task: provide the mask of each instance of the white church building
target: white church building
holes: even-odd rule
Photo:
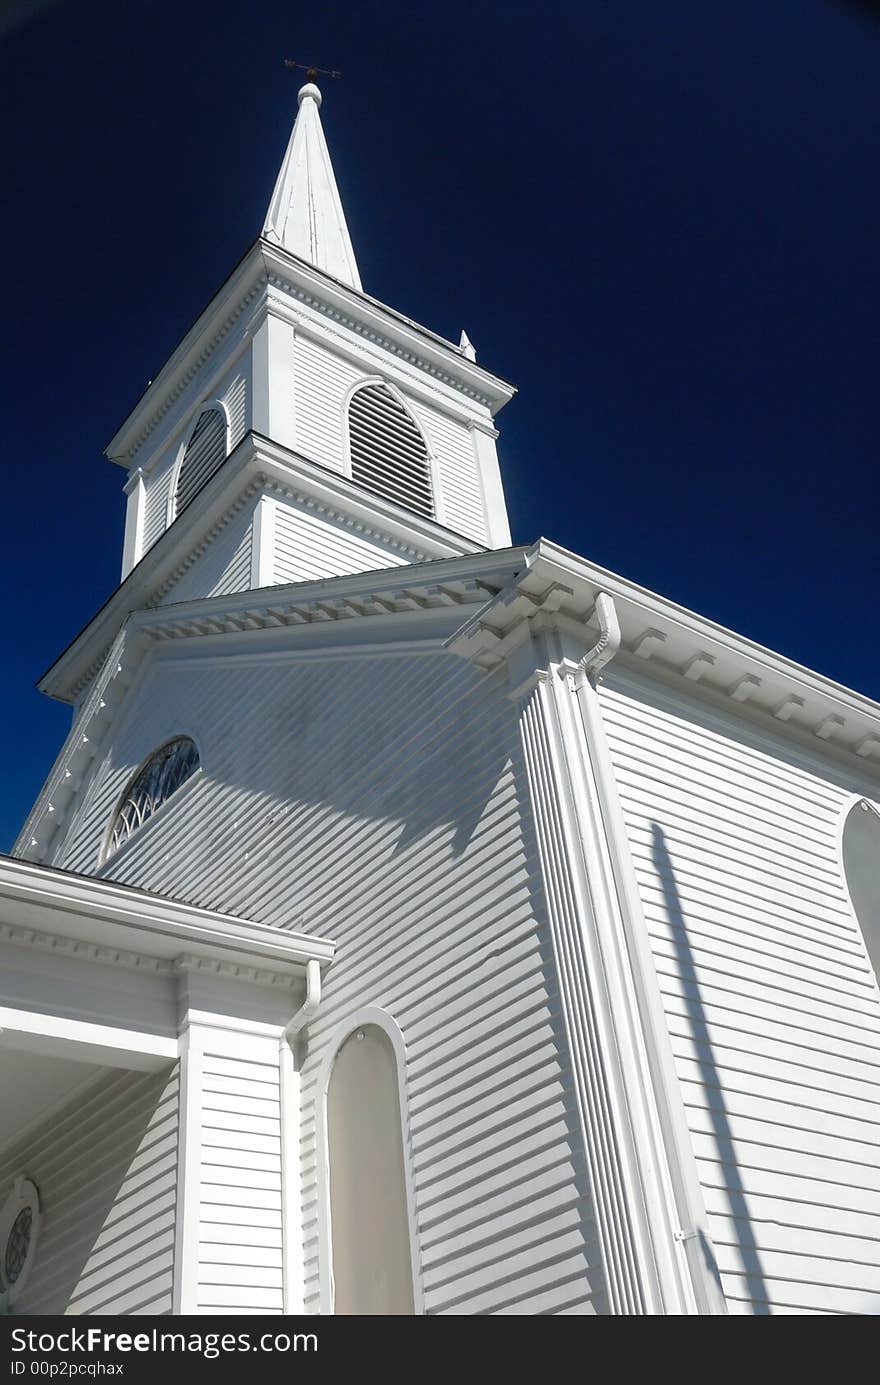
[[[544,539],[512,546],[496,449],[497,416],[515,391],[478,362],[468,339],[447,341],[364,292],[309,81],[261,232],[114,435],[107,456],[127,474],[121,584],[45,674],[40,690],[72,707],[73,726],[0,876],[0,1306],[14,1314],[872,1314],[880,1311],[880,706]]]

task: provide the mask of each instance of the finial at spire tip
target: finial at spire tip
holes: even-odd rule
[[[300,106],[305,99],[313,99],[319,108],[322,101],[322,95],[320,89],[313,82],[309,82],[299,89],[297,100]]]

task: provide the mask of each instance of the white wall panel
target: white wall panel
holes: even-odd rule
[[[275,583],[290,583],[363,571],[375,570],[403,564],[405,560],[398,550],[377,540],[369,539],[304,507],[278,501],[275,513],[274,542],[275,546],[274,579]]]
[[[375,365],[366,361],[362,369],[311,339],[298,335],[296,339],[294,377],[297,449],[308,458],[334,470],[346,470],[344,413],[347,393],[357,381],[376,377]],[[482,490],[471,434],[465,423],[457,421],[447,413],[404,391],[403,398],[424,431],[440,474],[440,502],[437,519],[448,527],[481,543],[487,543],[487,528]]]
[[[343,452],[343,407],[346,394],[350,387],[367,373],[340,356],[307,337],[298,334],[295,340],[294,365],[291,386],[294,390],[297,450],[306,457],[324,466],[340,472],[344,469]]]
[[[214,1052],[209,1042],[201,1062],[201,1139],[197,1305],[199,1311],[214,1312],[239,1305],[270,1314],[282,1311],[282,1251],[279,1065],[247,1058],[232,1059],[224,1052]]]
[[[839,818],[852,793],[872,791],[868,778],[687,697],[651,688],[646,679],[617,670],[602,685],[602,702],[638,881],[725,1290],[733,1313],[818,1312],[877,1313],[880,1307],[880,997],[845,889],[838,849]]]
[[[483,495],[472,438],[468,427],[420,400],[410,400],[413,412],[425,431],[440,474],[441,515],[442,522],[456,532],[485,544],[489,543]]]
[[[240,362],[220,386],[217,397],[226,407],[229,425],[229,452],[233,450],[243,438],[247,430],[248,394],[250,372],[248,357],[245,366]]]
[[[117,878],[273,924],[328,935],[340,945],[319,1014],[309,1031],[302,1092],[305,1243],[308,1309],[319,1308],[320,1185],[315,1140],[322,1113],[316,1078],[329,1047],[355,1010],[371,1004],[389,1010],[404,1034],[417,1226],[428,1313],[602,1312],[606,1306],[585,1172],[577,1146],[570,1079],[535,851],[523,808],[527,792],[515,708],[498,685],[452,657],[299,658],[286,663],[158,661],[149,680],[130,694],[130,705],[57,864],[91,870],[107,818],[127,777],[153,746],[185,724],[199,736],[204,769],[108,868]],[[250,1194],[262,1227],[271,1232],[278,1191],[274,1181]],[[235,1107],[237,1134],[272,1134],[272,1121]],[[226,1091],[226,1105],[247,1099]]]
[[[167,524],[168,501],[174,463],[179,451],[179,444],[169,448],[159,461],[147,474],[145,485],[145,507],[142,556],[147,552],[165,531]]]
[[[158,459],[154,463],[155,452],[147,443],[137,463],[146,469],[145,508],[142,557],[166,530],[171,486],[176,476],[176,463],[182,448],[193,427],[203,399],[201,395],[194,395],[191,407],[182,426],[177,427],[170,442],[164,444]],[[232,451],[242,439],[250,425],[248,416],[251,371],[250,356],[246,353],[221,376],[211,397],[219,400],[226,408],[229,424],[228,451]]]
[[[99,1080],[20,1143],[0,1154],[0,1204],[17,1173],[25,1173],[39,1188],[43,1217],[36,1259],[15,1311],[22,1314],[162,1314],[171,1312],[174,1249],[178,1118],[177,1070],[163,1075],[115,1072]]]
[[[229,522],[211,542],[189,569],[175,582],[162,598],[162,605],[246,590],[251,587],[251,565],[253,518],[253,505],[249,505]]]

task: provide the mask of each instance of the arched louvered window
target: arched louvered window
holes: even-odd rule
[[[410,414],[389,388],[379,382],[358,388],[350,399],[348,413],[349,443],[352,479],[391,500],[423,516],[434,518],[430,462],[424,438]]]
[[[227,433],[226,420],[222,410],[217,407],[210,407],[202,411],[186,446],[179,470],[175,495],[175,517],[179,515],[193,499],[225,460],[227,447]]]
[[[105,854],[115,851],[165,803],[171,796],[198,769],[200,761],[197,747],[189,737],[177,737],[153,752],[137,773],[126,789],[114,815],[110,830]]]

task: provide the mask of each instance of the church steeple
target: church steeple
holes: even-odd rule
[[[355,289],[361,290],[362,286],[319,114],[322,96],[317,86],[309,81],[298,93],[299,110],[276,182],[262,231],[263,237]]]
[[[321,95],[310,74],[260,236],[191,328],[111,440],[107,454],[129,472],[122,578],[141,568],[137,582],[150,601],[169,604],[225,592],[281,585],[453,556],[511,543],[498,463],[494,417],[513,395],[513,387],[479,365],[466,333],[456,346],[364,294],[321,124]]]

